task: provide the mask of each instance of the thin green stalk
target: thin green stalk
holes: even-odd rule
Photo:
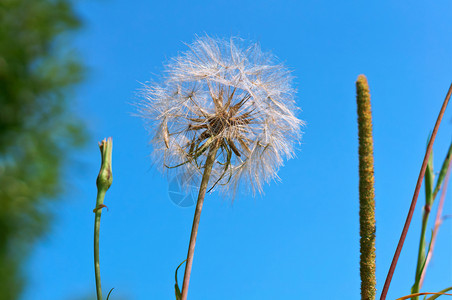
[[[94,256],[95,274],[96,286],[97,298],[98,300],[102,300],[101,278],[100,274],[99,251],[99,239],[100,225],[101,215],[101,211],[100,209],[95,212],[94,238]],[[104,191],[103,193],[98,191],[97,199],[96,203],[98,208],[100,204],[103,204],[105,193]]]
[[[422,272],[423,268],[424,270],[426,256],[425,255],[425,240],[426,232],[430,210],[427,210],[425,208],[423,214],[422,219],[422,223],[420,240],[418,254],[416,269],[415,274],[415,282],[411,290],[411,294],[419,293],[420,287],[420,280]],[[411,298],[414,300],[418,300],[418,296]]]
[[[444,185],[443,185],[436,216],[435,221],[434,227],[429,247],[426,255],[426,259],[420,276],[419,283],[419,289],[421,288],[425,277],[427,267],[430,261],[432,256],[437,234],[440,226],[442,222],[442,211],[443,207],[449,179],[451,168],[450,162],[452,145],[452,143],[449,151],[444,164],[443,162],[443,167],[440,173],[440,176],[442,172],[443,174],[443,169],[447,169],[445,177],[439,176],[437,186],[442,186],[442,180],[444,177]],[[433,194],[434,198],[436,194]]]
[[[208,155],[207,156],[204,168],[204,171],[201,183],[196,206],[192,228],[189,245],[184,276],[182,288],[182,295],[181,300],[185,300],[187,299],[190,277],[192,266],[197,234],[200,220],[203,203],[205,196],[212,168],[214,164],[217,151],[218,151],[218,147],[217,143],[210,146]]]
[[[375,261],[376,257],[375,252],[375,237],[376,233],[375,224],[375,207],[374,174],[373,142],[372,131],[372,120],[370,96],[367,80],[364,75],[360,75],[356,83],[358,114],[359,154],[359,184],[360,206],[359,210],[360,232],[360,253],[361,299],[364,300],[374,300],[376,293],[376,278],[375,273],[376,265]]]
[[[112,147],[112,139],[110,138],[107,140],[103,140],[99,145],[100,150],[102,159],[100,171],[96,181],[97,187],[97,191],[96,208],[92,211],[95,213],[94,236],[94,262],[95,274],[96,286],[97,300],[102,300],[101,278],[100,274],[99,251],[99,240],[100,224],[102,208],[105,207],[104,202],[105,195],[112,183],[113,178],[112,177],[111,161]]]
[[[426,238],[428,221],[430,214],[431,208],[435,200],[437,194],[444,181],[447,177],[446,174],[449,167],[450,159],[452,148],[452,143],[443,163],[437,181],[435,189],[434,187],[433,154],[431,154],[427,166],[424,183],[426,196],[426,201],[422,216],[422,223],[417,264],[415,274],[415,281],[411,290],[412,294],[418,293],[421,289],[423,280],[422,279],[426,268],[428,257],[431,247],[431,246],[428,247],[428,251],[426,253]],[[432,234],[430,246],[435,238]],[[412,300],[418,300],[418,297],[413,297]]]
[[[425,204],[424,209],[422,215],[422,222],[420,240],[418,251],[418,256],[416,268],[415,273],[415,281],[411,290],[411,293],[414,294],[419,293],[420,287],[420,278],[425,265],[426,258],[425,245],[426,234],[429,216],[434,199],[432,194],[433,190],[434,175],[433,168],[433,152],[429,158],[425,174],[424,184],[425,188]],[[418,296],[411,298],[414,300],[418,300]]]
[[[438,117],[436,122],[429,142],[427,148],[418,178],[413,196],[406,220],[398,243],[394,256],[392,261],[381,293],[380,300],[385,300],[400,254],[409,228],[414,211],[416,206],[417,200],[420,190],[427,166],[428,160],[432,151],[434,141],[445,111],[451,96],[452,92],[452,84],[451,84],[439,113]]]

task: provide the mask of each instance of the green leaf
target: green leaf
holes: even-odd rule
[[[429,158],[425,174],[425,189],[426,201],[426,205],[431,206],[433,202],[433,189],[434,181],[433,160],[433,150]]]
[[[440,189],[445,178],[446,173],[450,163],[452,154],[452,142],[449,147],[448,154],[447,152],[446,158],[445,158],[440,171],[435,188],[433,192],[433,199],[435,198]]]
[[[176,300],[180,300],[181,298],[181,292],[179,288],[177,282],[175,285],[175,290]]]
[[[432,245],[433,239],[433,231],[432,229],[430,241],[429,243],[427,252],[425,252],[425,242],[424,245],[422,253],[423,259],[421,267],[420,266],[417,282],[418,285],[419,283],[419,281],[422,274],[424,270],[427,260],[428,252],[429,254]]]
[[[175,290],[176,300],[180,300],[181,298],[181,293],[180,289],[178,285],[178,280],[177,276],[178,270],[182,265],[182,264],[186,262],[186,260],[185,260],[181,262],[176,269],[175,274]]]

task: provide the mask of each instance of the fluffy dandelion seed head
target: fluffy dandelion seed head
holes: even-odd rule
[[[148,121],[153,138],[154,160],[167,171],[175,170],[184,177],[181,181],[191,186],[193,180],[200,179],[210,147],[216,147],[217,151],[209,183],[210,187],[218,187],[224,192],[234,195],[238,188],[262,193],[263,183],[277,178],[277,172],[284,160],[292,157],[294,153],[294,146],[299,143],[301,136],[300,126],[304,123],[295,116],[297,110],[294,99],[294,92],[290,71],[280,63],[271,54],[262,52],[258,44],[247,44],[239,39],[222,40],[206,36],[196,39],[194,43],[188,46],[188,50],[169,62],[162,83],[147,83],[143,90],[143,100],[140,106],[140,115]]]

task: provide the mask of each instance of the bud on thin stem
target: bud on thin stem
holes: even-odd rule
[[[105,139],[101,142],[99,144],[101,155],[102,160],[101,163],[101,168],[98,175],[97,180],[97,186],[98,190],[105,192],[108,190],[111,185],[113,180],[112,173],[112,139],[111,137],[106,140]]]
[[[102,300],[101,279],[100,274],[99,251],[99,236],[100,228],[101,212],[103,207],[107,207],[103,204],[106,191],[108,190],[112,183],[113,178],[112,177],[112,138],[108,138],[99,143],[102,161],[101,162],[101,168],[96,181],[97,187],[97,194],[96,207],[93,211],[95,214],[94,239],[94,258],[95,276],[96,284],[97,300]]]

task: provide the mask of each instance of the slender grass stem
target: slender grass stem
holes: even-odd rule
[[[437,194],[441,186],[443,185],[446,173],[449,168],[452,148],[452,142],[449,150],[443,163],[437,181],[435,189],[433,187],[434,176],[433,171],[433,159],[432,155],[430,156],[426,171],[424,183],[426,195],[426,201],[422,215],[422,223],[417,264],[415,274],[415,280],[411,292],[414,294],[419,293],[423,282],[423,273],[424,275],[428,263],[427,261],[433,243],[435,238],[435,233],[433,233],[426,254],[426,236],[429,216],[431,212],[431,208],[435,200]],[[442,207],[442,203],[440,203],[438,207],[438,211],[441,215]],[[418,300],[418,296],[414,296],[412,300]]]
[[[101,209],[96,209],[95,215],[94,234],[94,258],[95,276],[96,284],[97,300],[102,300],[101,278],[100,273],[99,250],[99,237],[100,229],[101,213]],[[105,195],[105,191],[99,190],[98,191],[96,204],[96,208],[99,208],[103,203]]]
[[[428,144],[427,148],[421,168],[414,193],[408,213],[394,256],[389,269],[381,295],[380,300],[385,300],[397,263],[399,257],[407,234],[411,221],[415,208],[417,200],[425,173],[430,155],[431,154],[434,141],[441,122],[446,108],[450,99],[452,92],[452,84],[451,84],[445,99],[442,106],[433,130],[432,135]]]
[[[97,300],[102,300],[101,277],[100,273],[99,250],[99,241],[100,225],[102,208],[106,207],[104,204],[105,195],[112,183],[113,178],[112,177],[111,161],[112,147],[112,140],[110,137],[108,140],[104,140],[98,144],[100,149],[102,159],[101,166],[96,182],[97,186],[97,193],[96,206],[93,212],[95,213],[94,232],[94,264],[95,274],[96,288]]]
[[[357,99],[358,124],[359,146],[359,211],[360,233],[360,253],[361,300],[374,300],[376,293],[376,278],[375,273],[376,269],[375,240],[375,207],[374,174],[373,142],[372,131],[372,119],[370,97],[369,89],[366,77],[360,74],[356,83]]]
[[[447,175],[446,175],[444,184],[442,190],[437,210],[437,214],[436,214],[434,227],[431,240],[430,246],[428,250],[425,263],[422,271],[420,275],[419,284],[419,289],[421,288],[425,277],[427,267],[432,257],[437,234],[440,226],[442,222],[442,211],[447,190],[447,187],[451,170],[452,164],[449,164],[447,171]]]
[[[426,247],[425,243],[426,239],[426,234],[428,223],[428,221],[433,203],[434,203],[433,192],[434,175],[433,168],[433,151],[429,157],[424,178],[425,196],[425,203],[422,214],[422,221],[420,239],[418,250],[418,255],[416,267],[415,272],[415,278],[414,283],[411,289],[411,293],[415,294],[419,293],[421,287],[420,284],[420,277],[424,267],[426,256]],[[415,296],[411,299],[418,300],[418,296]]]
[[[431,208],[430,206],[426,204],[423,212],[422,219],[421,234],[420,238],[418,254],[416,270],[415,275],[415,282],[412,288],[412,293],[414,294],[418,293],[421,287],[420,283],[420,279],[422,271],[425,267],[424,262],[425,264],[425,243],[426,231]],[[416,296],[412,298],[415,300],[418,300],[418,296]]]
[[[186,264],[183,283],[182,288],[182,295],[181,300],[185,300],[187,299],[190,277],[192,266],[197,235],[201,214],[203,203],[205,196],[211,172],[215,159],[218,148],[217,142],[210,146],[208,154],[206,160],[205,165],[197,201],[192,228],[189,245]]]

